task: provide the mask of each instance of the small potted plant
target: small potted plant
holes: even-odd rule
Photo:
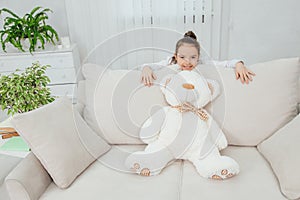
[[[6,45],[9,44],[24,52],[26,48],[24,48],[23,41],[28,39],[29,45],[28,49],[30,53],[34,52],[38,48],[45,49],[45,45],[47,42],[55,45],[59,40],[58,34],[56,30],[51,26],[46,23],[46,21],[48,18],[48,13],[53,11],[48,8],[43,9],[39,6],[33,9],[30,13],[26,13],[23,17],[20,17],[12,11],[6,8],[0,9],[0,14],[5,12],[10,16],[4,17],[3,28],[0,32],[0,40],[2,47],[3,51],[6,52]]]
[[[54,101],[54,97],[51,96],[50,90],[47,85],[50,81],[49,77],[44,74],[49,65],[42,66],[37,62],[33,63],[31,67],[26,68],[24,72],[20,73],[18,69],[16,72],[6,75],[0,76],[0,102],[2,110],[7,111],[8,115],[12,115],[16,113],[22,113],[27,112]]]

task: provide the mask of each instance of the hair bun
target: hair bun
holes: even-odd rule
[[[197,36],[191,31],[189,31],[185,33],[184,36],[185,37],[190,37],[196,40],[197,40]]]

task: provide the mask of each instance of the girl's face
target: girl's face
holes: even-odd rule
[[[174,55],[178,65],[180,66],[181,70],[193,70],[196,66],[198,63],[199,59],[199,55],[197,49],[194,45],[183,43],[178,49],[177,54]]]

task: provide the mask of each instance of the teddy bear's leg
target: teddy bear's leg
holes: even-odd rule
[[[132,154],[126,159],[125,164],[127,168],[130,168],[136,171],[136,173],[143,175],[153,175],[157,174],[171,161],[177,158],[180,158],[190,147],[194,142],[197,131],[199,129],[198,124],[198,117],[194,113],[188,112],[183,117],[182,123],[180,125],[180,129],[172,131],[171,126],[174,127],[174,123],[170,123],[170,125],[165,125],[165,129],[160,134],[160,138],[154,142],[149,144],[145,149],[145,151],[136,152]],[[174,136],[171,134],[177,134]],[[167,126],[170,128],[166,128]]]
[[[228,145],[227,139],[226,138],[223,132],[222,133],[221,132],[217,141],[216,140],[216,145],[218,148],[218,150],[222,150],[226,148]]]
[[[211,119],[209,126],[209,133],[208,135],[212,138],[210,138],[213,143],[217,146],[220,151],[228,146],[228,144],[227,140],[223,132],[220,128],[219,126],[214,119]]]
[[[239,173],[239,165],[232,158],[225,156],[221,156],[217,148],[215,148],[208,156],[202,159],[197,158],[193,158],[189,159],[194,165],[200,175],[206,178],[216,179],[217,180],[221,180],[229,178]]]
[[[159,133],[161,130],[162,126],[167,118],[166,117],[166,113],[168,113],[168,109],[165,107],[161,109],[160,109],[156,112],[149,118],[148,118],[142,126],[139,135],[140,133],[140,138],[144,143],[149,144],[157,140],[158,138]]]
[[[171,161],[174,160],[174,156],[172,155],[168,149],[162,146],[158,143],[152,143],[150,146],[149,144],[145,150],[146,151],[140,151],[132,153],[126,160],[125,163],[126,166],[134,171],[134,172],[143,176],[153,176],[159,174],[164,167]]]

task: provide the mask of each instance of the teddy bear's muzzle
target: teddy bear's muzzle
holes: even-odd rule
[[[182,87],[189,90],[192,89],[193,89],[196,87],[192,84],[188,83],[184,83],[183,85],[182,83]]]

